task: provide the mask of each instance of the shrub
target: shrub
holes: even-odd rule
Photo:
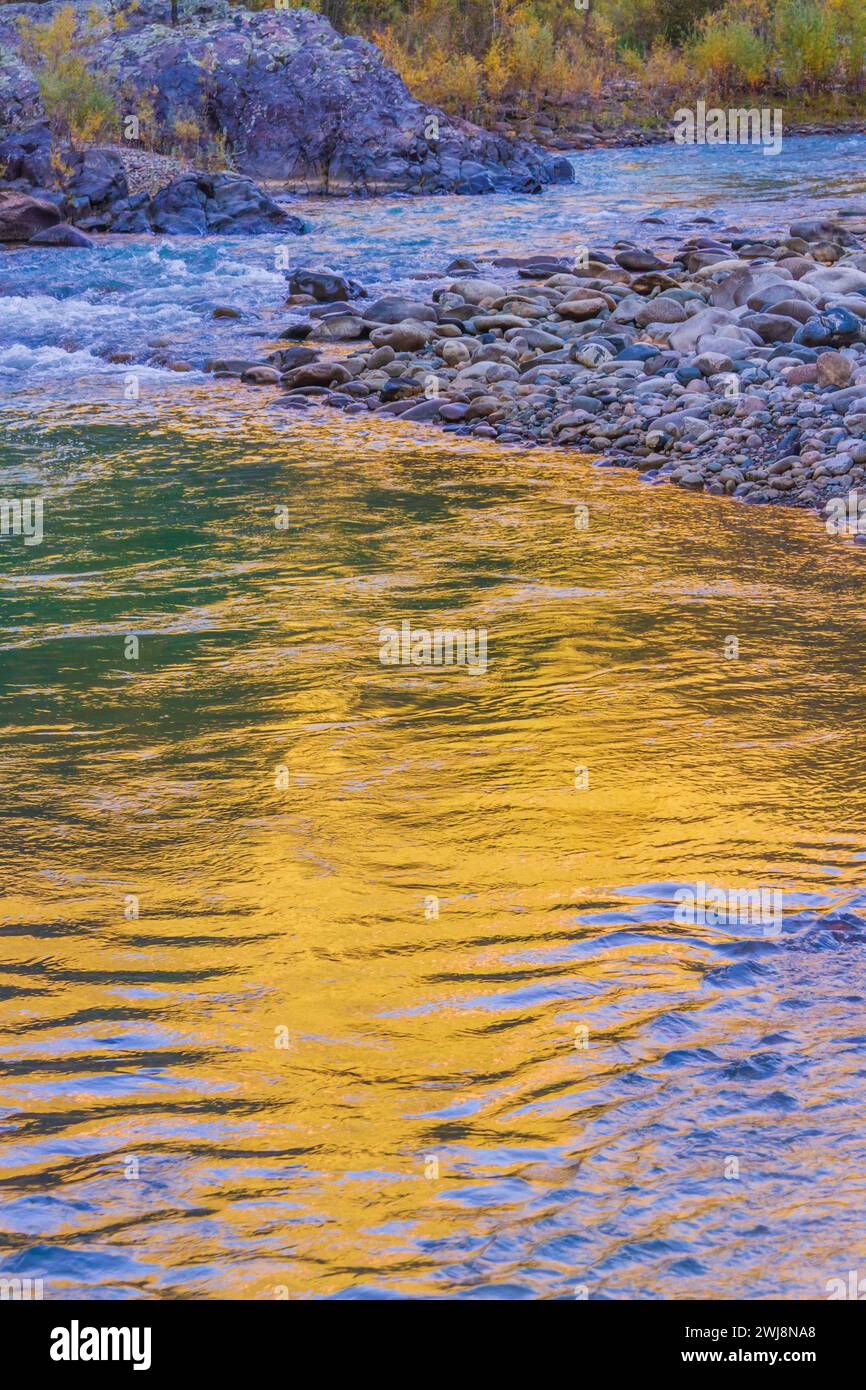
[[[781,76],[786,85],[795,87],[802,81],[811,86],[816,86],[830,75],[836,65],[835,24],[829,6],[821,7],[803,0],[780,0],[776,16],[776,44],[779,57]]]
[[[74,142],[87,142],[113,135],[117,130],[119,119],[117,106],[105,82],[88,68],[86,55],[93,42],[107,30],[107,23],[100,16],[88,18],[84,26],[79,25],[75,9],[67,5],[58,10],[45,24],[37,25],[28,18],[19,16],[19,27],[25,49],[36,71],[43,103],[52,131],[57,135],[67,136]]]
[[[690,45],[689,57],[699,75],[722,90],[729,90],[744,86],[755,86],[765,73],[770,55],[767,44],[746,20],[712,17],[702,25],[697,37]]]

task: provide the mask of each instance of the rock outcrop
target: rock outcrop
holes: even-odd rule
[[[6,177],[0,191],[9,197],[37,199],[54,213],[56,222],[62,217],[86,232],[249,235],[278,232],[298,235],[306,230],[306,224],[274,201],[249,179],[229,172],[209,174],[191,170],[151,195],[143,191],[130,195],[122,155],[114,150],[94,147],[79,151],[69,147],[53,148],[49,128],[43,124],[12,135],[0,142],[0,165]],[[0,225],[0,240],[23,239],[4,236]]]
[[[574,180],[570,161],[524,141],[514,141],[452,117],[415,99],[375,46],[359,38],[340,36],[323,16],[304,9],[248,11],[221,0],[180,0],[181,25],[168,27],[169,0],[140,0],[136,8],[120,0],[126,26],[92,44],[87,59],[117,95],[122,115],[139,115],[147,106],[163,139],[170,145],[176,120],[196,120],[205,133],[225,140],[236,168],[243,174],[293,192],[338,194],[535,192],[551,182]],[[61,0],[46,0],[40,4],[6,5],[0,13],[0,48],[12,55],[0,69],[0,128],[20,124],[21,107],[33,108],[33,76],[24,63],[15,21],[19,14],[44,22]]]

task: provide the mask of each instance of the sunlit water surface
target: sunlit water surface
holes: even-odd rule
[[[216,244],[152,245],[98,252],[136,284],[87,300],[78,261],[59,256],[37,286],[34,252],[14,252],[1,263],[43,326],[9,309],[2,443],[4,495],[45,497],[44,544],[0,543],[4,922],[0,930],[0,1273],[43,1278],[46,1297],[222,1296],[815,1297],[864,1259],[864,858],[866,854],[863,551],[828,537],[816,517],[656,488],[563,451],[512,452],[398,423],[287,413],[234,384],[143,372],[139,400],[124,400],[120,368],[100,370],[98,335],[129,343],[186,313],[191,339],[210,321],[174,291],[183,274],[226,276],[269,277],[262,247],[250,241],[230,256]],[[407,619],[414,625],[487,628],[487,673],[381,666],[379,627]],[[699,884],[780,891],[784,923],[688,924],[675,915],[676,890]],[[397,206],[408,245],[423,208],[373,204],[318,208],[329,237],[386,266],[398,233],[384,209]],[[531,245],[540,225],[502,230],[511,202],[564,218],[560,192],[546,200],[462,200],[463,227],[435,233],[456,252],[470,221],[498,245]],[[615,171],[643,159],[647,187],[622,190],[645,210],[660,200],[659,151],[608,156]],[[260,303],[279,302],[263,277]],[[98,318],[115,301],[127,317]]]

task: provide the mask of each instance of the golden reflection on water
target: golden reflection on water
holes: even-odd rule
[[[816,517],[693,496],[553,450],[522,453],[389,422],[281,414],[266,398],[211,384],[131,406],[71,406],[62,418],[37,418],[49,524],[42,553],[4,571],[8,832],[2,852],[8,885],[0,947],[5,1267],[43,1275],[58,1296],[81,1290],[261,1297],[398,1292],[620,1297],[821,1297],[826,1279],[850,1268],[863,1236],[861,1163],[863,956],[856,920],[863,841],[863,554],[828,538]],[[378,628],[407,618],[415,625],[488,629],[488,673],[382,667]],[[779,939],[754,926],[677,925],[671,906],[677,885],[781,888],[789,918]],[[140,661],[123,659],[127,633],[140,633]],[[724,1179],[728,1156],[739,1156],[741,1180]],[[578,503],[589,507],[589,529],[574,527]],[[288,507],[289,529],[274,528],[276,506]]]

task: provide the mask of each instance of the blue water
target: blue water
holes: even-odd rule
[[[669,146],[585,153],[576,157],[577,183],[551,188],[540,196],[302,201],[296,207],[312,227],[305,238],[200,239],[105,237],[93,253],[13,248],[0,252],[0,384],[13,391],[45,376],[58,380],[97,373],[122,379],[128,368],[103,361],[110,352],[132,351],[138,361],[160,372],[159,354],[180,358],[199,368],[214,353],[260,354],[264,340],[288,321],[281,307],[286,287],[280,260],[339,268],[373,289],[410,288],[415,275],[441,271],[456,254],[518,254],[533,250],[575,254],[580,245],[608,245],[623,236],[663,249],[689,233],[725,228],[786,230],[791,221],[812,212],[866,202],[866,136],[830,137],[788,137],[776,158],[750,146]],[[214,304],[230,304],[249,315],[242,324],[211,318]]]

